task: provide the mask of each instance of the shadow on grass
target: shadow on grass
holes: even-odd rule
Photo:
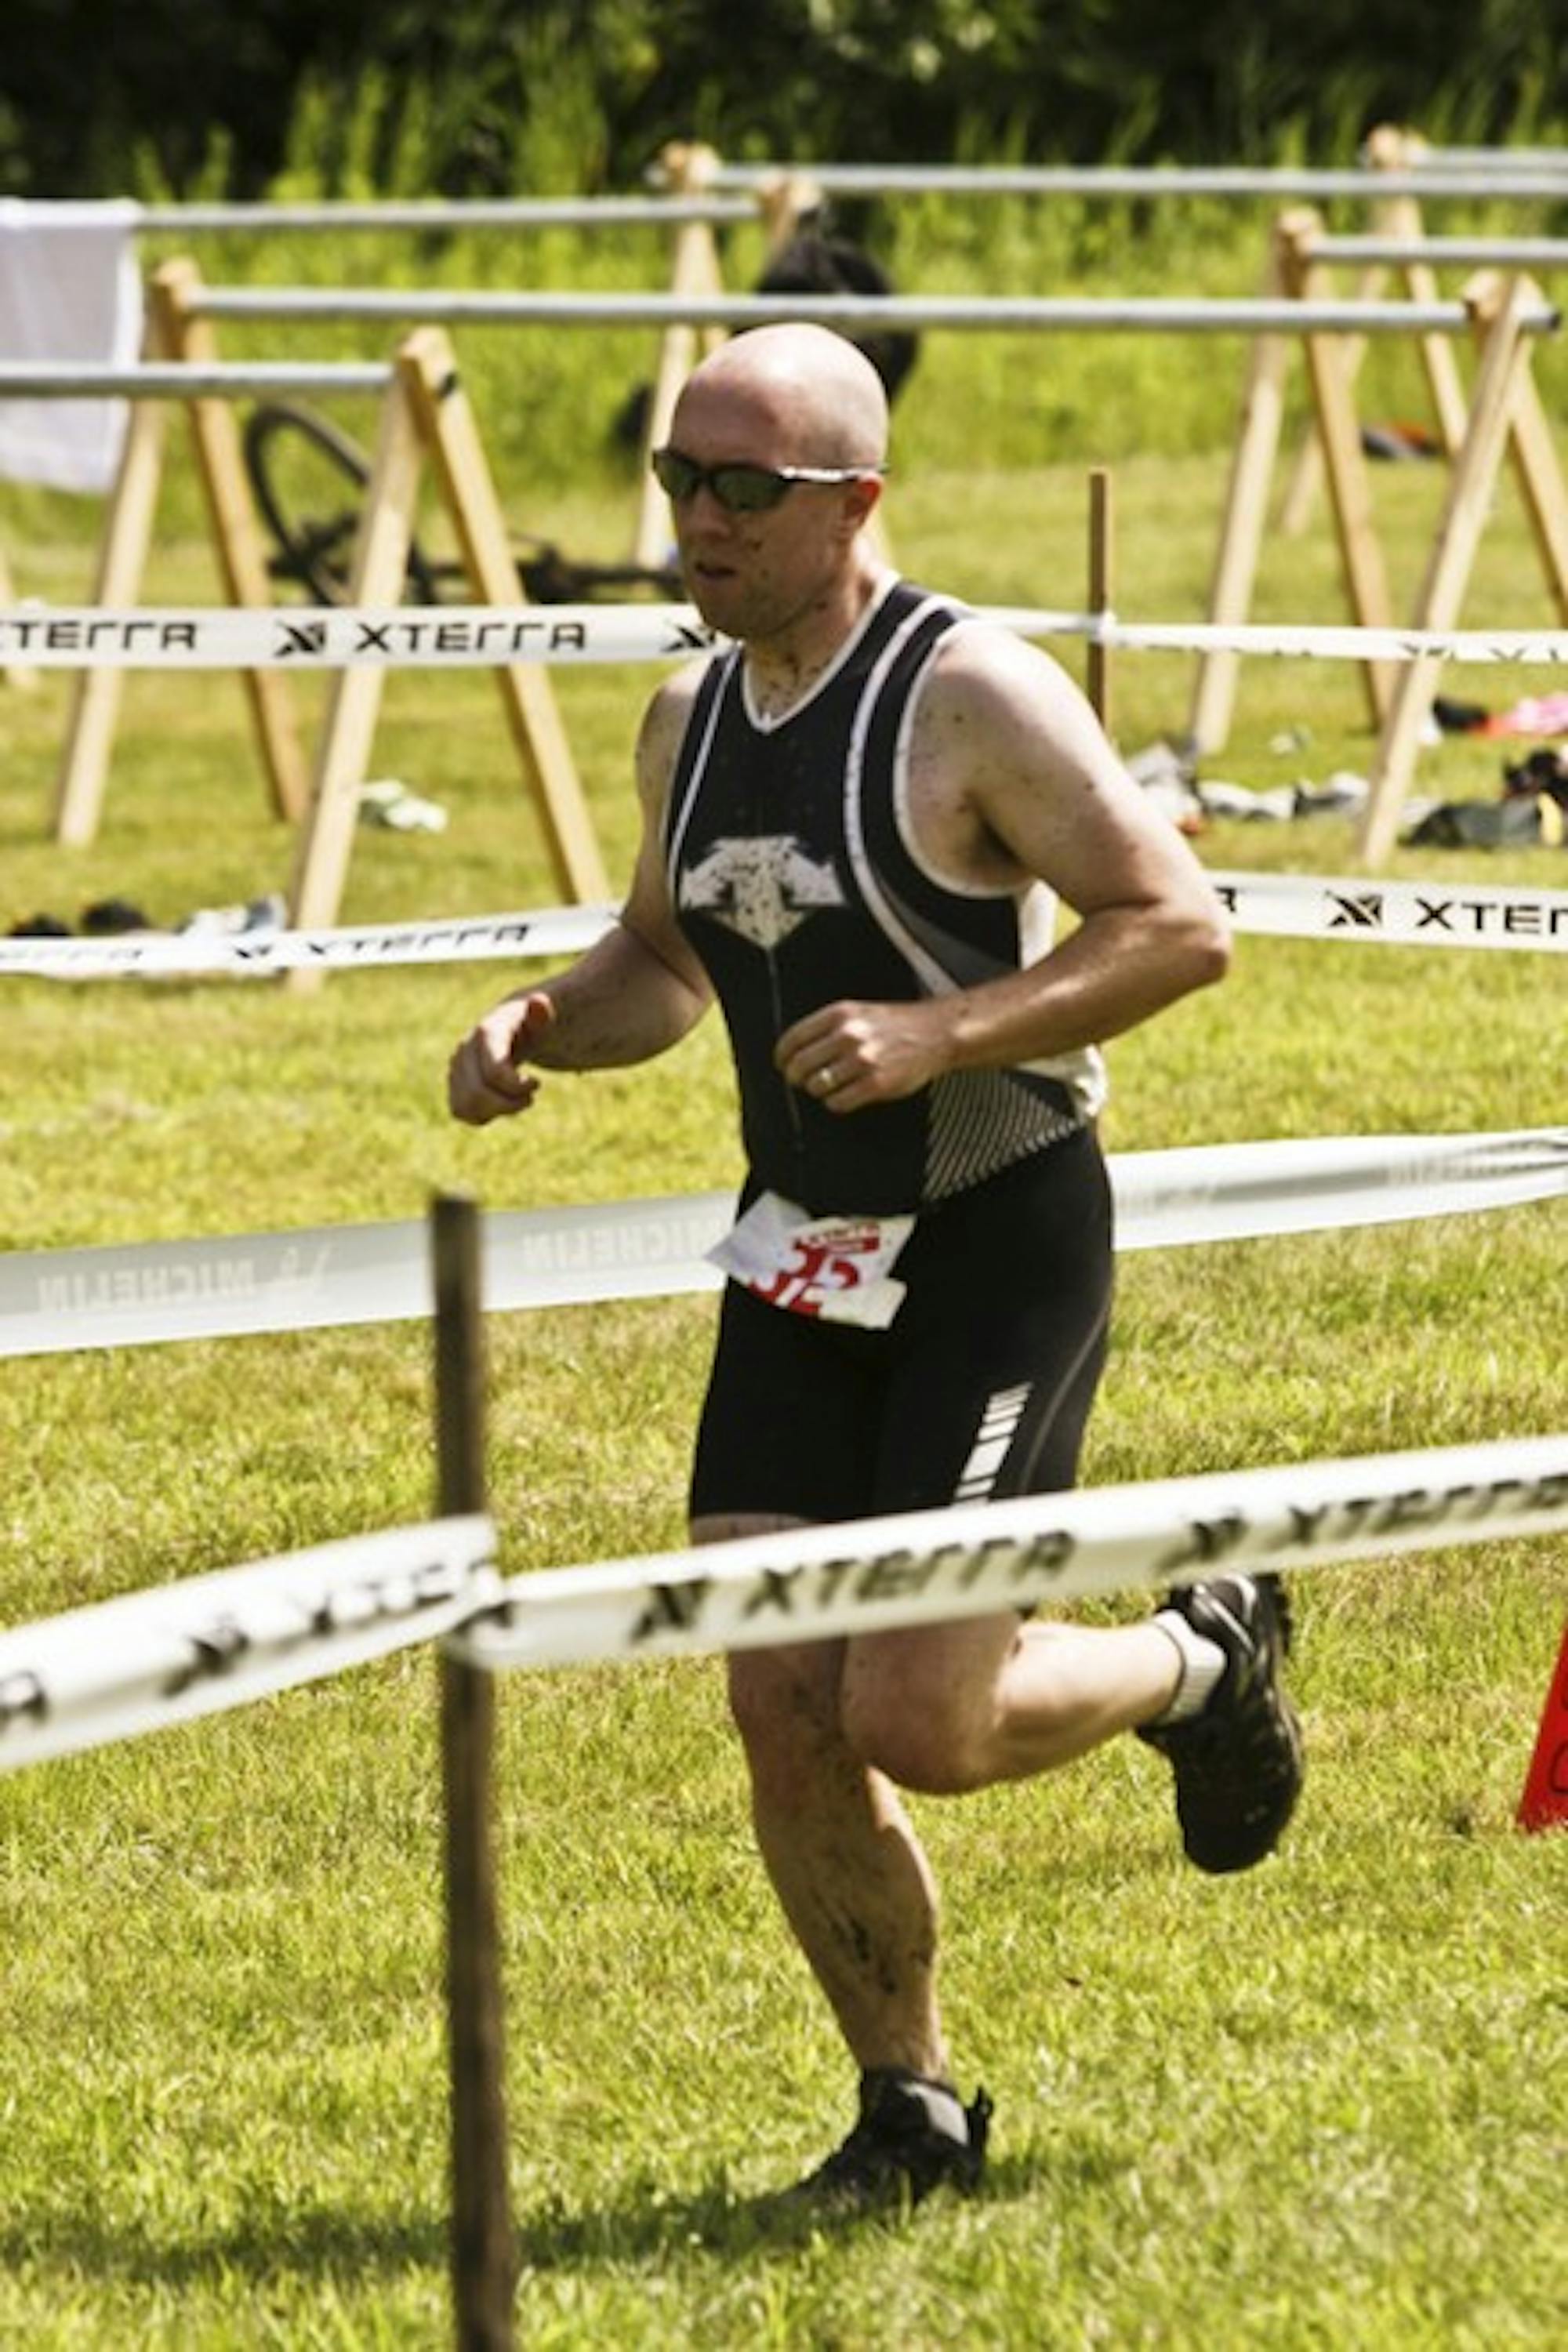
[[[803,2205],[775,2191],[746,2199],[717,2182],[685,2198],[670,2198],[643,2181],[613,2203],[575,2212],[555,2205],[523,2220],[518,2232],[520,2265],[538,2273],[587,2267],[598,2263],[668,2264],[675,2256],[710,2256],[731,2260],[784,2255],[814,2241],[842,2239],[868,2231],[903,2232],[948,2214],[1011,2203],[1034,2192],[1054,2176],[1049,2159],[1021,2153],[992,2163],[982,2191],[961,2200],[945,2191],[918,2213],[902,2208],[867,2211]]]
[[[0,2265],[15,2272],[61,2270],[82,2279],[113,2279],[136,2286],[216,2286],[226,2279],[347,2279],[405,2270],[447,2270],[452,2258],[446,2216],[376,2216],[314,2205],[301,2213],[279,2213],[206,2237],[166,2241],[138,2222],[10,2215],[0,2229]],[[1020,2154],[993,2164],[981,2192],[960,2201],[944,2194],[917,2214],[904,2209],[868,2213],[798,2206],[785,2193],[738,2198],[720,2179],[688,2197],[670,2197],[647,2179],[612,2203],[574,2210],[553,2205],[521,2219],[516,2230],[519,2274],[650,2263],[662,2267],[676,2257],[752,2262],[870,2230],[903,2234],[952,2213],[1012,2203],[1040,2189],[1054,2171],[1049,2160]]]
[[[0,2227],[0,2265],[12,2269],[67,2269],[82,2276],[179,2288],[240,2277],[258,2281],[283,2276],[351,2276],[441,2266],[447,2259],[447,2225],[441,2216],[378,2216],[320,2206],[295,2214],[271,2210],[256,2221],[206,2237],[162,2240],[149,2225],[47,2215],[32,2223],[13,2211]]]
[[[449,2268],[448,2226],[445,2215],[384,2216],[318,2206],[295,2215],[273,2211],[253,2223],[205,2237],[163,2241],[147,2225],[50,2215],[33,2221],[13,2211],[0,2228],[0,2265],[15,2272],[63,2270],[81,2278],[180,2290],[231,2281],[332,2277],[345,2282],[370,2274]],[[590,2270],[600,2264],[668,2264],[676,2257],[731,2261],[787,2254],[816,2240],[846,2238],[865,2230],[902,2232],[961,2208],[945,2195],[916,2215],[901,2210],[871,2214],[802,2209],[775,2193],[740,2199],[720,2181],[684,2198],[671,2198],[646,2180],[608,2204],[573,2210],[556,2205],[522,2218],[516,2231],[520,2273]],[[1022,2154],[992,2165],[983,2191],[962,2203],[969,2211],[1010,2202],[1035,2192],[1052,2175],[1049,2161]]]

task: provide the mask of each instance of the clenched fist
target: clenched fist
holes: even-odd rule
[[[538,1090],[539,1077],[521,1066],[554,1020],[554,1008],[548,995],[538,992],[508,1000],[485,1015],[456,1049],[448,1065],[447,1097],[453,1117],[479,1127],[529,1108]]]

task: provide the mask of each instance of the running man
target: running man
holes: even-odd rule
[[[1108,1180],[1094,1127],[1106,1084],[1098,1046],[1224,974],[1229,940],[1215,895],[1180,835],[1145,804],[1075,686],[1042,651],[890,572],[866,536],[886,467],[888,405],[877,373],[849,342],[817,326],[779,325],[734,337],[689,376],[654,467],[671,501],[684,581],[703,618],[734,644],[669,678],[651,698],[637,750],[644,834],[629,896],[616,929],[569,970],[497,1005],[456,1049],[448,1076],[452,1113],[477,1126],[528,1108],[545,1072],[631,1065],[672,1047],[718,999],[733,1046],[747,1167],[690,1485],[693,1542],[1070,1486],[1104,1355],[1113,1261]],[[1168,1756],[1186,1853],[1207,1872],[1245,1870],[1272,1851],[1294,1807],[1302,1774],[1299,1725],[1278,1679],[1289,1629],[1274,1584],[1235,1575],[1185,1589],[1143,1622],[1097,1628],[1001,1616],[738,1654],[729,1664],[731,1704],[750,1768],[756,1838],[781,1904],[859,2072],[858,2119],[799,2193],[862,2204],[980,2179],[990,2103],[956,2091],[938,2006],[936,1890],[899,1790],[947,1796],[1053,1769],[1131,1729]],[[1053,945],[1056,899],[1079,919]]]

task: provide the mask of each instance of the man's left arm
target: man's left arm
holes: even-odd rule
[[[1086,699],[1058,665],[1019,639],[980,629],[959,631],[942,648],[918,711],[910,748],[910,818],[927,858],[963,887],[1004,890],[1040,879],[1079,918],[1076,927],[1035,964],[974,986],[904,1003],[830,1003],[795,1024],[780,1040],[775,1057],[784,1075],[844,1113],[910,1094],[948,1070],[1012,1066],[1100,1044],[1224,974],[1230,951],[1226,917],[1201,866],[1176,828],[1149,804],[1115,754]]]

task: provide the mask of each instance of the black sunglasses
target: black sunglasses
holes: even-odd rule
[[[676,448],[665,446],[651,453],[651,468],[663,491],[676,503],[684,502],[706,486],[721,508],[731,513],[753,513],[775,509],[795,484],[841,485],[879,474],[882,469],[875,465],[837,468],[798,467],[773,468],[741,461],[705,467]]]

